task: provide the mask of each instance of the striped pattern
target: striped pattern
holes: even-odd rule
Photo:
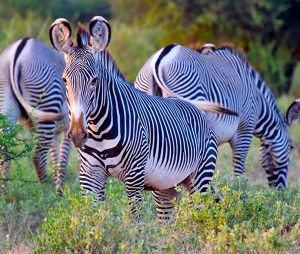
[[[287,126],[280,115],[274,98],[270,90],[258,74],[247,61],[246,58],[229,47],[223,47],[203,54],[176,44],[172,44],[159,51],[149,58],[140,71],[135,82],[135,87],[148,94],[163,96],[178,96],[194,100],[207,100],[219,103],[239,113],[239,119],[226,115],[218,115],[210,113],[207,116],[216,133],[219,145],[229,141],[233,154],[233,164],[235,175],[242,175],[245,170],[245,161],[252,139],[253,134],[261,140],[262,144],[260,155],[260,162],[267,174],[269,185],[284,189],[286,185],[286,177],[288,169],[291,141],[287,131]]]
[[[65,102],[65,88],[61,81],[61,77],[65,63],[62,55],[54,51],[42,43],[30,38],[25,38],[8,46],[0,56],[0,114],[9,114],[11,120],[14,124],[21,119],[30,117],[29,123],[34,126],[36,144],[33,160],[38,177],[40,181],[45,181],[47,176],[47,160],[50,147],[55,169],[54,178],[56,189],[60,193],[65,177],[69,155],[70,147],[70,142],[64,134],[68,127],[68,119],[66,118],[60,122],[39,120],[33,117],[30,112],[26,111],[20,102],[18,97],[13,91],[12,86],[16,86],[24,100],[33,108],[48,113],[58,113],[66,111],[67,106]],[[56,148],[57,144],[57,137],[61,132],[63,135],[61,147]],[[8,176],[9,166],[5,167],[1,166],[1,172],[4,177]]]
[[[214,173],[217,155],[217,142],[214,132],[207,123],[205,115],[190,104],[180,100],[151,97],[137,90],[125,81],[108,52],[104,51],[100,54],[94,54],[89,47],[82,47],[82,43],[78,43],[78,47],[72,47],[66,55],[66,68],[63,75],[66,80],[68,103],[69,109],[80,107],[84,108],[85,120],[87,124],[88,138],[84,145],[79,149],[81,161],[80,174],[80,183],[85,190],[95,193],[96,200],[105,200],[104,189],[108,177],[113,176],[125,183],[132,214],[138,219],[139,206],[144,190],[151,190],[157,206],[157,211],[160,219],[168,219],[174,206],[172,200],[179,196],[175,189],[176,185],[183,184],[191,194],[197,191],[206,193]],[[77,38],[86,37],[81,33],[89,33],[81,28]],[[111,59],[106,62],[102,59]]]

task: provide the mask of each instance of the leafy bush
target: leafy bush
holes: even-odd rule
[[[0,114],[0,133],[1,131],[0,140],[0,165],[9,160],[16,160],[22,157],[27,155],[31,151],[33,147],[33,143],[32,138],[23,138],[18,135],[22,130],[23,126],[19,124],[15,125],[10,122],[8,116]]]
[[[41,183],[37,180],[36,173],[33,167],[31,158],[26,157],[22,157],[17,162],[13,162],[10,173],[10,178],[15,179],[9,182],[6,189],[5,195],[0,195],[0,253],[32,253],[35,248],[30,238],[35,232],[39,225],[44,222],[45,215],[50,209],[55,207],[62,199],[56,195],[55,188],[49,182]],[[66,180],[67,181],[66,186],[72,193],[79,192],[77,177],[77,154],[72,151],[69,166],[70,170],[67,171]],[[54,172],[54,168],[52,164],[52,172]]]
[[[224,199],[221,203],[215,204],[212,195],[196,195],[192,197],[194,204],[191,208],[190,196],[184,196],[177,209],[173,222],[169,224],[160,224],[153,216],[153,202],[147,198],[144,205],[145,213],[140,223],[135,223],[130,220],[126,199],[121,198],[124,193],[124,189],[120,187],[120,183],[114,180],[110,182],[108,190],[108,200],[96,206],[93,205],[93,197],[83,198],[76,194],[67,194],[67,199],[49,212],[44,224],[38,229],[37,238],[37,253],[137,253],[182,253],[186,252],[195,253],[251,253],[255,252],[274,253],[284,252],[294,246],[300,235],[300,192],[294,189],[289,189],[283,192],[278,192],[268,188],[257,186],[251,187],[245,179],[241,178],[228,185],[227,181],[221,181],[218,187]]]

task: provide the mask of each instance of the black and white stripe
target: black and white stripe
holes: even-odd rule
[[[239,113],[239,118],[226,115],[216,115],[211,113],[207,116],[216,133],[219,144],[229,142],[233,152],[233,167],[236,175],[242,175],[245,169],[245,161],[252,139],[253,134],[261,140],[262,144],[260,156],[261,165],[265,169],[270,185],[283,189],[286,185],[286,175],[288,170],[290,147],[291,141],[287,130],[287,126],[280,115],[274,98],[270,90],[265,83],[244,57],[229,47],[215,49],[203,54],[179,45],[173,44],[162,49],[149,58],[140,71],[135,82],[135,86],[142,91],[152,95],[172,96],[185,98],[193,100],[207,100],[219,103]]]
[[[40,42],[30,38],[24,38],[12,44],[5,49],[0,57],[0,113],[9,115],[11,121],[15,123],[21,119],[30,117],[30,121],[34,128],[37,143],[34,154],[33,161],[40,181],[46,180],[47,160],[50,146],[55,170],[54,179],[56,188],[60,192],[65,179],[65,175],[69,156],[70,146],[70,142],[67,137],[63,134],[62,142],[60,148],[56,148],[57,144],[57,135],[63,133],[67,130],[69,121],[66,113],[67,107],[65,100],[65,88],[61,79],[61,76],[65,65],[63,55],[56,52]],[[9,167],[0,166],[4,177],[8,176]],[[54,120],[61,118],[63,119],[58,122]],[[61,117],[56,118],[57,114]]]
[[[174,205],[171,201],[179,195],[174,187],[182,183],[191,194],[197,191],[206,193],[214,173],[217,156],[217,142],[214,132],[207,123],[206,115],[189,103],[176,99],[167,99],[149,96],[137,90],[123,78],[108,52],[102,50],[102,59],[94,49],[93,45],[81,43],[66,49],[56,37],[61,30],[62,23],[56,20],[51,28],[55,48],[65,50],[66,66],[64,77],[66,81],[68,102],[71,116],[81,107],[87,123],[88,138],[80,149],[81,164],[80,173],[80,183],[84,189],[93,192],[98,200],[104,200],[104,188],[108,177],[113,176],[125,183],[132,214],[138,216],[139,203],[144,190],[151,190],[157,206],[157,210],[160,218],[165,219],[169,218]],[[84,37],[88,32],[80,25],[77,38]],[[93,86],[92,81],[96,78],[97,82]],[[56,31],[55,26],[61,27]],[[103,59],[111,59],[103,62]]]

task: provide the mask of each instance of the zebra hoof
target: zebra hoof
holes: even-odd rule
[[[224,199],[223,198],[219,193],[215,199],[214,198],[215,203],[218,203],[223,201]]]

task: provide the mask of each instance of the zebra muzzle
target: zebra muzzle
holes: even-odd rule
[[[76,148],[81,148],[85,143],[87,139],[88,135],[86,132],[78,132],[72,133],[68,132],[68,134],[67,134],[69,138],[73,144]]]
[[[75,120],[73,116],[72,115],[70,127],[68,132],[67,135],[72,142],[75,147],[78,148],[82,147],[85,143],[88,137],[88,134],[85,128],[84,129],[83,118],[83,114],[81,114],[79,120],[77,121]]]

